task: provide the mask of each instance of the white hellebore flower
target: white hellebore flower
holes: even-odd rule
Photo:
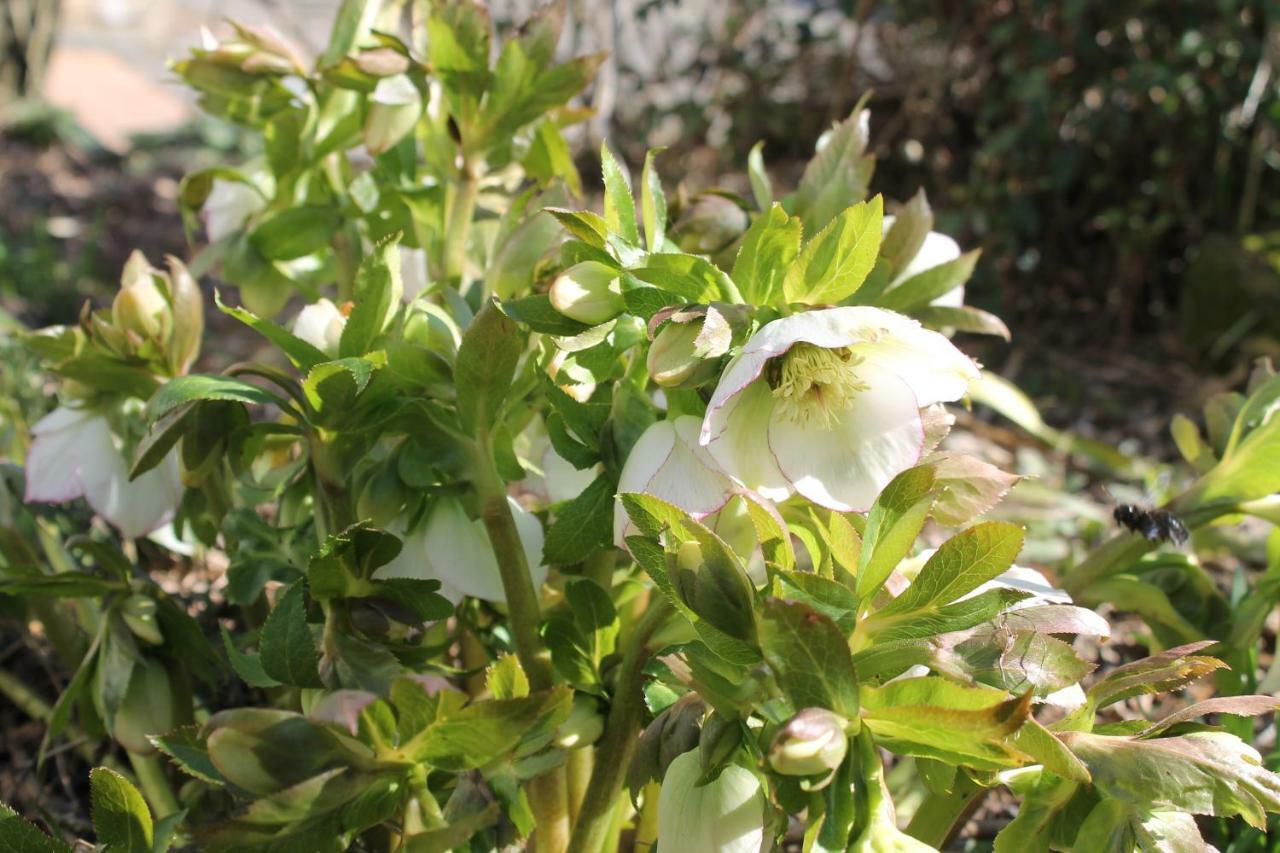
[[[646,429],[630,452],[620,475],[618,493],[646,493],[684,510],[699,521],[722,509],[739,490],[719,468],[713,458],[699,443],[700,420],[692,416],[683,416],[672,420],[657,421]],[[638,532],[619,500],[614,509],[614,539],[618,547],[625,547],[625,538]]]
[[[702,773],[697,749],[682,754],[671,762],[662,781],[658,803],[658,841],[660,850],[667,853],[762,853],[772,848],[772,836],[766,832],[766,796],[758,778],[748,770],[736,765],[726,766],[717,779],[701,787],[697,785]]]
[[[942,264],[958,259],[962,253],[959,245],[952,237],[939,232],[929,231],[915,256],[905,265],[897,277],[895,282],[903,282]],[[964,305],[965,286],[962,284],[933,300],[931,304],[946,307],[960,307]],[[883,219],[883,233],[887,235],[896,220],[895,215],[886,215]]]
[[[711,399],[701,429],[700,440],[721,467],[743,486],[771,500],[783,500],[796,493],[836,512],[865,511],[890,479],[918,462],[927,444],[922,408],[959,399],[979,373],[977,366],[945,337],[898,313],[872,307],[840,307],[795,314],[772,322],[755,334],[726,369]]]
[[[395,559],[377,571],[374,577],[381,579],[400,577],[441,580],[440,593],[456,605],[466,595],[498,603],[506,603],[498,565],[483,523],[477,519],[471,519],[457,499],[445,497],[438,500],[430,509],[426,523],[407,535],[401,530],[392,530],[404,540],[402,549]],[[545,582],[549,570],[541,562],[544,535],[539,519],[508,497],[536,590]]]
[[[305,307],[300,311],[292,326],[293,335],[314,346],[330,357],[337,357],[341,338],[347,319],[333,302],[326,298],[322,298],[316,302]]]
[[[264,208],[267,202],[258,191],[247,183],[231,180],[215,179],[202,208],[207,239],[212,244],[241,229],[247,219]]]
[[[61,406],[37,422],[31,429],[33,440],[26,459],[26,501],[57,503],[84,497],[94,510],[119,530],[123,537],[131,539],[145,536],[171,519],[181,499],[182,489],[176,450],[169,453],[160,464],[132,482],[128,479],[129,464],[122,454],[121,443],[113,434],[106,418],[91,411]]]

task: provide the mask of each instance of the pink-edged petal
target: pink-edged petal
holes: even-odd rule
[[[618,493],[639,492],[651,495],[679,507],[699,519],[719,510],[735,492],[733,484],[720,469],[712,455],[697,443],[701,420],[692,416],[683,416],[674,420],[656,422],[645,431],[630,452],[619,480]],[[624,548],[625,537],[634,533],[635,529],[620,502],[615,504],[614,519],[615,543]]]
[[[767,384],[761,381],[752,384],[743,392],[734,396],[721,409],[709,410],[702,426],[702,443],[719,467],[744,487],[772,501],[783,501],[795,491],[779,467],[769,447],[769,424],[775,408],[775,401]]]
[[[899,280],[904,281],[942,264],[955,260],[961,256],[961,249],[957,242],[950,236],[931,230],[926,236],[918,252],[904,268],[898,277]]]
[[[420,574],[414,576],[438,579],[451,594],[459,593],[497,603],[505,603],[505,595],[497,562],[483,524],[468,517],[461,504],[452,498],[440,499],[432,509],[422,535],[423,567]],[[540,565],[543,540],[542,526],[537,518],[508,498],[531,572],[535,588],[540,587],[547,577],[547,567]]]
[[[778,465],[798,493],[817,504],[839,512],[866,511],[883,488],[896,475],[920,461],[925,439],[918,405],[910,387],[891,374],[861,369],[858,376],[869,388],[859,393],[830,429],[812,424],[802,427],[779,415],[772,418],[768,427],[769,445]]]
[[[863,339],[868,343],[854,346],[854,352],[864,360],[864,364],[895,374],[907,384],[915,395],[920,407],[957,400],[966,395],[969,384],[980,376],[978,366],[945,336],[921,326],[917,321],[894,312],[870,309],[878,314],[864,318],[871,321],[863,330]]]

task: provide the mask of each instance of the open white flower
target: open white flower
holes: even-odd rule
[[[316,302],[305,307],[300,311],[292,326],[292,333],[331,357],[337,357],[342,334],[348,320],[331,300],[322,297]]]
[[[700,420],[692,416],[683,416],[672,420],[657,421],[645,430],[629,454],[619,478],[618,493],[647,493],[682,509],[700,521],[723,508],[739,490],[717,465],[715,461],[699,443]],[[625,537],[638,533],[620,502],[615,503],[614,532],[615,544],[625,548]]]
[[[374,575],[379,579],[400,577],[439,580],[443,584],[439,593],[456,605],[466,595],[498,603],[506,602],[498,565],[485,529],[481,520],[470,518],[458,500],[448,497],[437,500],[430,510],[425,524],[406,534],[401,530],[393,530],[403,541],[402,550],[393,561],[381,567]],[[508,497],[536,589],[546,581],[548,570],[541,562],[544,534],[539,520]]]
[[[927,444],[922,408],[960,398],[979,373],[976,365],[941,334],[923,328],[916,321],[888,310],[862,306],[825,309],[792,315],[770,323],[752,337],[720,378],[701,427],[700,440],[722,469],[747,488],[771,500],[784,500],[795,492],[827,508],[843,512],[865,511],[891,478],[918,462]]]
[[[26,501],[57,503],[84,497],[94,510],[120,531],[125,538],[139,538],[158,528],[171,519],[181,499],[182,487],[176,450],[169,453],[160,464],[131,483],[128,478],[129,465],[122,453],[120,440],[113,434],[106,418],[91,411],[61,406],[37,422],[31,429],[33,440],[26,459]]]
[[[962,253],[959,244],[948,235],[934,231],[929,231],[920,247],[912,259],[906,263],[896,278],[894,284],[906,281],[937,266],[958,259]],[[962,284],[933,300],[931,304],[946,307],[961,307],[964,303],[965,288]],[[883,230],[886,236],[896,220],[894,215],[886,215],[883,220]]]
[[[266,207],[266,200],[255,188],[246,183],[233,180],[215,179],[201,211],[205,225],[206,235],[210,243],[215,243],[243,227],[248,218]]]

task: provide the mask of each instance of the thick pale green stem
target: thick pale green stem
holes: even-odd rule
[[[169,782],[158,754],[144,756],[129,751],[128,756],[141,790],[152,810],[156,819],[161,819],[177,812],[180,808]]]
[[[461,282],[465,266],[467,244],[479,189],[479,179],[470,163],[465,162],[453,191],[447,214],[443,261],[445,278],[457,287]]]
[[[589,746],[569,750],[566,763],[569,818],[571,823],[576,821],[587,792],[593,770],[593,751]]]
[[[609,834],[613,809],[621,792],[634,750],[642,718],[643,702],[642,684],[644,667],[648,661],[649,639],[671,613],[665,599],[652,604],[637,625],[627,646],[620,666],[616,690],[603,737],[598,748],[590,784],[575,827],[569,849],[573,853],[598,853],[602,851]]]
[[[945,794],[930,794],[920,805],[906,829],[907,834],[937,849],[942,849],[950,840],[981,802],[988,790],[957,774],[952,792]]]

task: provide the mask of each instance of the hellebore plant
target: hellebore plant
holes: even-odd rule
[[[35,426],[25,472],[28,501],[85,499],[114,530],[22,550],[5,538],[0,594],[39,615],[76,672],[47,720],[49,737],[106,730],[127,750],[138,786],[112,768],[95,770],[90,784],[99,842],[123,849],[442,851],[460,849],[757,851],[802,841],[805,851],[932,849],[946,844],[991,789],[1006,788],[1021,804],[995,849],[1205,850],[1195,815],[1262,823],[1280,807],[1280,777],[1261,765],[1247,729],[1205,726],[1201,716],[1267,714],[1275,701],[1241,694],[1203,701],[1155,722],[1101,713],[1127,698],[1175,690],[1224,666],[1204,640],[1161,643],[1153,656],[1098,674],[1072,638],[1106,639],[1110,626],[1089,608],[1103,583],[1124,593],[1161,545],[1121,532],[1052,585],[1040,572],[1015,566],[1025,532],[1010,521],[984,520],[1017,478],[947,446],[948,409],[988,379],[951,337],[959,331],[1008,335],[999,320],[961,301],[977,257],[936,232],[923,194],[886,218],[882,196],[867,197],[873,166],[864,107],[826,133],[794,193],[776,197],[757,150],[751,160],[752,199],[721,193],[668,202],[651,152],[640,171],[638,204],[623,166],[603,148],[603,212],[579,208],[580,179],[561,131],[584,116],[568,103],[590,82],[599,57],[555,61],[564,7],[553,3],[499,46],[484,8],[471,0],[379,4],[347,0],[325,53],[306,59],[270,34],[241,27],[174,66],[212,113],[262,135],[262,159],[191,174],[181,192],[189,227],[205,236],[198,269],[221,271],[220,312],[262,338],[270,353],[215,373],[191,373],[205,324],[198,286],[178,262],[162,273],[135,255],[113,308],[26,337],[61,382],[61,406]],[[1176,432],[1199,477],[1173,505],[1191,529],[1248,512],[1266,518],[1280,481],[1279,382],[1263,369],[1250,392],[1216,408],[1208,441],[1184,424]],[[225,566],[214,636],[148,574],[157,551]],[[1224,647],[1248,673],[1264,608]],[[48,850],[63,847],[3,809],[0,833]]]

